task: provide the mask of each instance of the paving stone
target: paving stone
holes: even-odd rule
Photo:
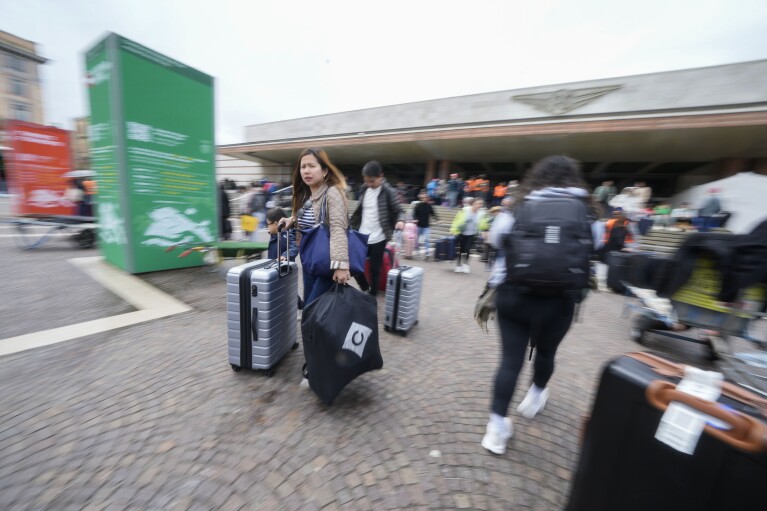
[[[621,316],[623,302],[610,293],[593,293],[582,307],[582,322],[574,324],[561,346],[547,407],[533,422],[517,417],[515,409],[530,378],[530,363],[525,364],[509,411],[517,431],[505,456],[490,456],[479,445],[487,420],[492,385],[500,351],[497,326],[491,322],[485,335],[472,319],[474,299],[481,292],[486,273],[454,274],[451,264],[412,261],[426,271],[419,322],[405,338],[379,330],[385,369],[360,377],[343,390],[332,407],[326,407],[309,391],[299,388],[302,348],[288,353],[271,379],[252,371],[233,372],[226,361],[225,280],[199,267],[140,275],[142,279],[193,306],[190,312],[0,358],[0,455],[0,509],[35,510],[57,502],[74,508],[219,509],[561,509],[565,504],[578,454],[581,424],[592,403],[596,383],[605,361],[630,349],[627,338],[628,319]],[[0,338],[65,324],[68,319],[105,317],[131,308],[95,284],[65,260],[89,254],[76,250],[17,252],[6,238],[0,238],[0,257],[9,264],[0,266],[0,305],[17,294],[26,305],[47,298],[46,308],[57,310],[52,318],[43,318],[39,309],[11,305],[19,319],[12,332],[0,324]],[[24,268],[58,277],[42,289]],[[48,293],[51,285],[63,286],[67,293]],[[379,322],[383,314],[383,299],[378,300]]]

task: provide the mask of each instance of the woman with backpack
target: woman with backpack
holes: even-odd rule
[[[576,306],[589,284],[590,257],[601,244],[603,227],[581,174],[579,162],[565,156],[549,156],[538,162],[514,191],[515,196],[507,221],[495,222],[489,238],[490,243],[504,253],[505,265],[495,265],[491,281],[500,282],[496,290],[497,316],[501,335],[502,353],[501,362],[495,377],[490,417],[481,446],[495,454],[503,454],[513,431],[511,419],[506,416],[528,346],[535,349],[532,385],[517,409],[525,417],[530,419],[543,409],[549,395],[547,385],[553,373],[557,348],[570,327]]]

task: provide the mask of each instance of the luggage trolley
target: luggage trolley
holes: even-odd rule
[[[76,231],[68,237],[77,247],[86,249],[95,247],[97,240],[96,232],[98,227],[94,217],[63,215],[35,215],[25,217],[3,220],[3,222],[15,225],[17,233],[15,240],[18,247],[27,250],[39,248],[52,238],[60,235],[62,231],[69,229]]]
[[[763,333],[758,338],[752,334],[766,323],[758,320],[766,317],[763,313],[767,291],[763,285],[755,285],[741,291],[736,302],[731,306],[717,301],[721,279],[712,259],[698,258],[689,280],[668,300],[658,298],[652,290],[641,289],[626,283],[631,297],[637,298],[641,305],[628,305],[637,313],[633,319],[629,334],[633,341],[644,344],[647,333],[710,346],[712,359],[719,359],[727,365],[742,366],[744,362],[756,368],[761,365],[767,370],[767,342]],[[689,334],[690,327],[712,331],[700,338]],[[747,354],[733,350],[736,345],[747,346],[751,352]],[[760,383],[767,389],[767,378]]]

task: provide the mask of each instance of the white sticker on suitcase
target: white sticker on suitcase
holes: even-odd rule
[[[369,338],[372,333],[372,329],[364,325],[354,322],[353,322],[348,331],[342,349],[353,351],[361,358],[363,354],[365,346]]]
[[[681,403],[673,402],[668,407],[662,418],[658,429],[654,438],[679,451],[689,455],[693,454],[704,428],[706,420],[704,415],[692,409]]]
[[[715,427],[722,429],[728,429],[727,425],[710,416],[678,402],[671,402],[662,417],[655,438],[660,441],[681,452],[692,455],[707,422]],[[722,373],[702,370],[686,365],[684,379],[677,385],[676,390],[709,401],[716,401],[720,395],[723,378]]]

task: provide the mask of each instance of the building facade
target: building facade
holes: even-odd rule
[[[44,124],[44,115],[40,81],[39,66],[48,60],[38,55],[35,43],[0,30],[0,134],[2,134],[2,125],[4,120],[16,120]],[[0,194],[4,194],[8,191],[6,171],[6,163],[3,154],[6,149],[0,136],[0,185]]]
[[[420,185],[434,178],[444,179],[453,171],[468,177],[484,174],[493,182],[520,179],[533,162],[549,154],[566,154],[582,161],[586,178],[592,186],[611,179],[620,187],[643,180],[662,196],[669,196],[690,186],[746,171],[767,173],[767,60],[541,86],[416,102],[246,126],[246,142],[219,147],[219,154],[275,165],[290,165],[304,147],[322,146],[346,175],[358,177],[361,166],[371,158],[383,162],[387,178]]]
[[[74,129],[72,133],[72,146],[73,162],[76,169],[85,170],[90,169],[90,158],[88,134],[89,121],[89,117],[79,117],[74,119]]]
[[[40,81],[39,66],[48,60],[38,55],[35,43],[0,30],[0,120],[9,119],[44,124],[44,115]]]

